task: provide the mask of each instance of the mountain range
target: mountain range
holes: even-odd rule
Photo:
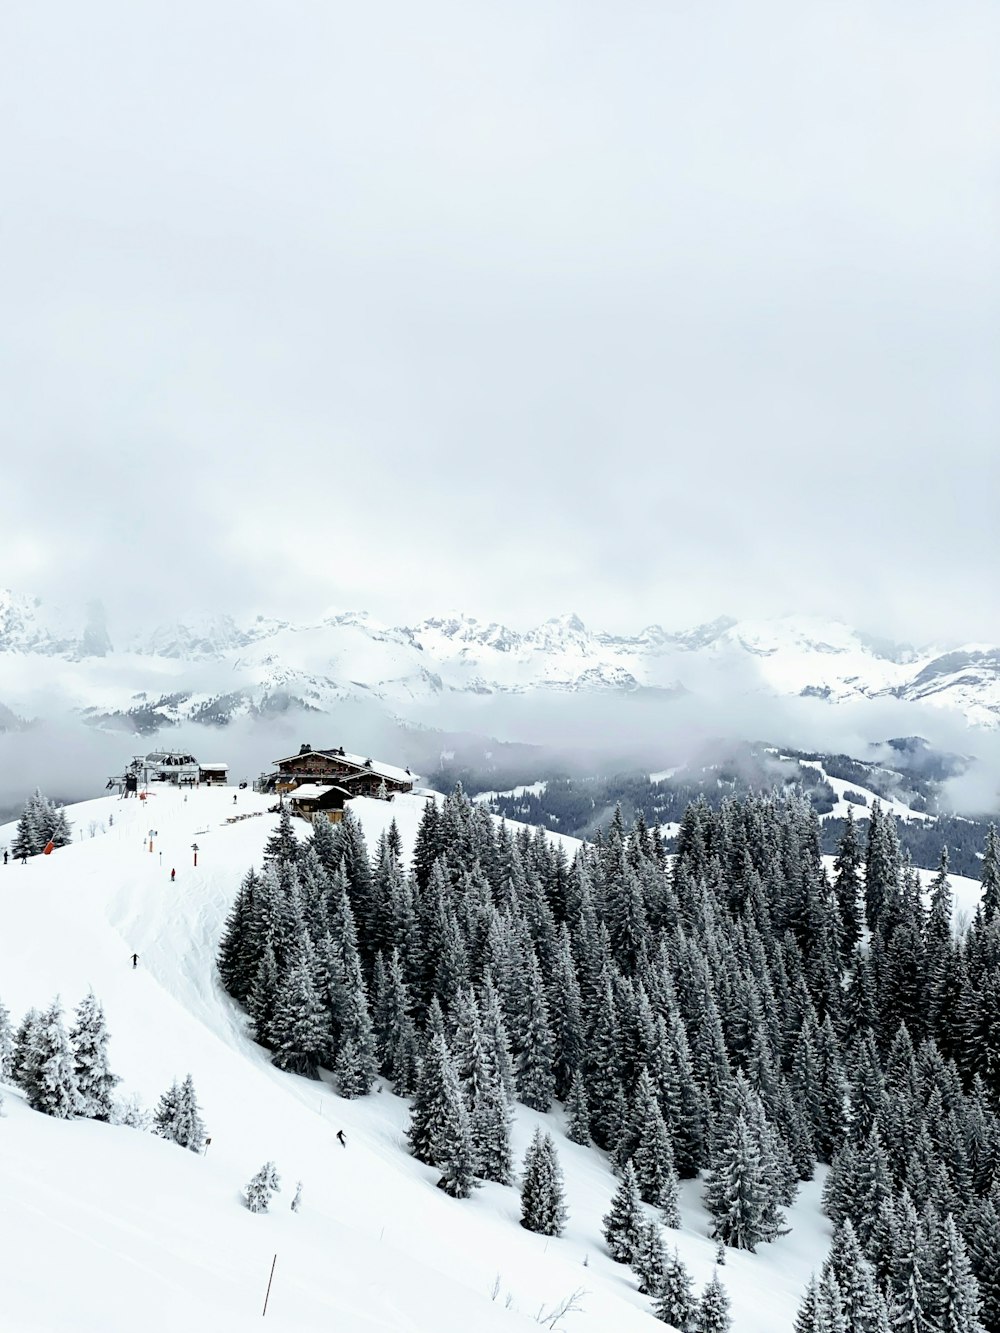
[[[96,723],[114,723],[141,732],[187,720],[218,725],[242,715],[267,715],[296,708],[324,712],[348,699],[371,699],[396,716],[410,719],[424,706],[460,696],[537,695],[556,693],[677,696],[702,693],[813,697],[835,704],[861,699],[893,698],[952,710],[974,726],[1000,727],[1000,646],[976,643],[915,646],[874,638],[842,622],[805,617],[751,620],[723,617],[677,633],[652,624],[631,636],[589,629],[575,614],[556,617],[525,631],[465,614],[429,618],[412,625],[390,626],[363,612],[347,612],[298,623],[259,616],[244,623],[224,614],[198,617],[114,641],[99,603],[76,619],[49,609],[38,599],[0,591],[0,726],[38,715],[52,694]]]

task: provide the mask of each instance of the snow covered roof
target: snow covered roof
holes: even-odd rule
[[[206,771],[228,771],[228,765],[224,763],[207,763],[199,762],[199,768]]]
[[[303,784],[287,795],[287,799],[291,801],[303,801],[318,800],[331,793],[341,794],[350,799],[351,793],[341,787],[331,784]]]
[[[330,759],[355,767],[360,770],[374,773],[401,783],[412,783],[414,779],[413,774],[401,768],[337,749],[316,749],[289,756],[273,761],[276,766],[313,755]]]

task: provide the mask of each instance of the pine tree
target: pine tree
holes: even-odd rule
[[[154,1117],[154,1132],[167,1139],[195,1153],[200,1153],[204,1147],[205,1133],[191,1075],[188,1074],[181,1085],[175,1080],[170,1089],[162,1095]]]
[[[615,1108],[621,1095],[621,1037],[610,972],[606,969],[597,999],[597,1008],[587,1046],[586,1064],[584,1073],[591,1112],[591,1134],[598,1146],[607,1147],[616,1126]]]
[[[993,1197],[986,1197],[973,1212],[968,1242],[971,1261],[979,1286],[982,1305],[982,1321],[989,1330],[1000,1328],[1000,1212]]]
[[[865,906],[868,925],[873,930],[882,927],[887,916],[891,919],[896,907],[901,866],[899,845],[892,816],[883,812],[880,803],[876,800],[870,813],[865,871]]]
[[[26,1011],[18,1028],[14,1040],[11,1061],[11,1071],[13,1080],[21,1087],[30,1100],[37,1080],[39,1039],[43,1016],[38,1010],[32,1007]]]
[[[981,1303],[978,1283],[973,1273],[965,1244],[952,1215],[948,1214],[941,1229],[935,1273],[933,1304],[933,1316],[940,1333],[983,1333],[980,1321]]]
[[[527,1106],[539,1111],[547,1111],[550,1107],[554,1088],[553,1059],[555,1049],[548,1016],[548,1009],[541,972],[537,958],[532,954],[529,962],[526,999],[527,1007],[524,1022],[524,1042],[517,1060],[517,1082],[519,1099]]]
[[[512,1166],[510,1142],[510,1107],[499,1076],[494,1071],[491,1080],[482,1087],[470,1113],[470,1129],[477,1174],[484,1179],[502,1184],[510,1184],[512,1177]]]
[[[445,1115],[445,1071],[451,1059],[444,1033],[432,1034],[423,1060],[417,1089],[411,1104],[408,1138],[411,1153],[419,1160],[431,1165],[435,1164],[436,1143],[440,1125]],[[437,1012],[438,1021],[443,1025],[439,1006]]]
[[[103,1011],[92,991],[81,1002],[76,1011],[76,1021],[70,1032],[70,1039],[74,1052],[75,1070],[80,1102],[80,1113],[90,1118],[106,1121],[110,1118],[113,1105],[113,1090],[120,1080],[110,1071],[107,1048],[109,1039]]]
[[[591,1142],[589,1129],[590,1115],[585,1084],[581,1070],[574,1073],[565,1109],[567,1120],[566,1134],[570,1141],[587,1147]]]
[[[396,1083],[402,1077],[406,1081],[409,1061],[408,1050],[412,1049],[416,1034],[412,1019],[412,1002],[405,978],[398,948],[393,947],[387,964],[381,954],[377,957],[374,970],[372,1022],[381,1072]],[[405,1095],[413,1089],[399,1088],[400,1095]]]
[[[887,1333],[887,1312],[884,1299],[879,1291],[873,1267],[864,1256],[851,1220],[846,1217],[836,1229],[830,1251],[824,1265],[821,1276],[833,1275],[837,1282],[847,1333]]]
[[[694,1333],[730,1333],[732,1326],[730,1314],[730,1301],[725,1288],[720,1281],[717,1273],[713,1273],[713,1277],[705,1288],[697,1309],[694,1325]]]
[[[639,1242],[644,1219],[634,1168],[630,1160],[625,1164],[618,1189],[613,1197],[610,1209],[603,1219],[603,1234],[612,1257],[618,1262],[630,1264]]]
[[[22,816],[18,823],[12,848],[12,855],[17,859],[42,853],[50,840],[56,848],[68,845],[72,840],[72,831],[64,811],[58,808],[37,789],[26,801]]]
[[[270,1039],[275,1049],[271,1060],[278,1068],[313,1079],[318,1078],[319,1065],[329,1059],[332,1043],[328,1012],[322,1003],[314,981],[310,955],[302,942],[298,955],[280,983],[269,1027]]]
[[[645,1219],[641,1227],[630,1265],[639,1280],[639,1293],[655,1295],[662,1289],[666,1268],[667,1258],[659,1224],[651,1219]]]
[[[676,1249],[671,1254],[667,1253],[661,1283],[654,1306],[654,1313],[657,1319],[679,1330],[689,1330],[698,1308],[693,1293],[693,1282]]]
[[[263,941],[256,938],[254,928],[254,896],[260,889],[260,880],[252,869],[243,879],[227,920],[217,956],[217,964],[221,980],[227,992],[241,1004],[246,1004],[255,979]]]
[[[877,1128],[873,1127],[865,1143],[858,1149],[847,1202],[845,1215],[850,1216],[855,1225],[860,1243],[867,1250],[883,1204],[890,1200],[892,1183],[889,1161]]]
[[[501,1003],[488,968],[483,975],[480,1005],[484,1037],[489,1047],[491,1060],[501,1080],[508,1100],[513,1101],[517,1094],[516,1080],[508,1035],[502,1013]]]
[[[798,1310],[794,1326],[794,1333],[823,1333],[821,1319],[819,1285],[815,1272],[811,1277]]]
[[[0,1001],[0,1082],[9,1082],[13,1080],[14,1074],[14,1043],[9,1011]]]
[[[349,1100],[364,1096],[372,1089],[372,1075],[369,1061],[361,1054],[353,1037],[347,1037],[341,1045],[336,1062],[337,1090],[342,1097]]]
[[[433,1149],[435,1162],[442,1172],[438,1186],[453,1198],[462,1199],[469,1197],[475,1185],[476,1164],[469,1119],[453,1062],[450,1057],[445,1061],[442,1103],[442,1118],[436,1129]]]
[[[265,843],[264,860],[280,863],[295,863],[299,854],[299,843],[288,807],[282,803],[277,824]]]
[[[890,1323],[893,1333],[936,1333],[933,1315],[932,1255],[908,1193],[904,1190],[896,1211],[896,1225],[890,1240]]]
[[[861,936],[860,908],[861,882],[860,869],[862,861],[861,851],[857,840],[853,809],[849,808],[834,867],[834,886],[841,926],[841,947],[845,958],[852,953]]]
[[[740,1114],[725,1139],[720,1141],[705,1193],[706,1204],[714,1220],[712,1235],[731,1247],[753,1251],[760,1242],[773,1239],[779,1232],[774,1219],[773,1189],[768,1180],[760,1145],[754,1138],[744,1116]]]
[[[636,1086],[630,1131],[628,1139],[641,1198],[646,1202],[663,1208],[668,1226],[679,1226],[678,1204],[679,1186],[670,1138],[654,1094],[648,1073],[644,1068]]]
[[[829,1333],[851,1333],[843,1309],[843,1300],[841,1290],[835,1274],[830,1269],[825,1269],[820,1279],[819,1292],[819,1304],[820,1328]]]
[[[560,1236],[567,1220],[561,1171],[554,1141],[550,1135],[537,1128],[525,1156],[521,1189],[521,1224],[525,1229],[549,1236]]]
[[[255,1041],[269,1047],[272,1043],[271,1025],[279,997],[279,975],[277,961],[269,938],[263,948],[252,988],[247,1000],[247,1009],[253,1020]]]
[[[244,1196],[247,1208],[254,1213],[268,1212],[273,1193],[280,1190],[280,1178],[272,1161],[267,1161],[246,1186]],[[298,1190],[291,1206],[295,1211],[299,1195]]]
[[[37,1042],[33,1058],[33,1085],[28,1091],[29,1103],[33,1108],[56,1118],[69,1118],[82,1112],[82,1104],[77,1080],[73,1050],[64,1026],[61,1007],[57,998],[42,1018],[37,1030]]]
[[[988,830],[981,870],[981,903],[983,916],[986,921],[992,920],[1000,909],[1000,838],[995,824],[991,824]]]

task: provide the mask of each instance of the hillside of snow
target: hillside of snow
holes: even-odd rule
[[[46,715],[56,702],[96,720],[123,719],[144,731],[186,720],[214,723],[242,715],[281,712],[290,705],[327,711],[348,700],[369,700],[407,720],[450,700],[509,695],[656,693],[666,698],[707,692],[710,697],[800,696],[835,703],[890,698],[950,710],[975,726],[1000,726],[1000,648],[983,644],[910,647],[874,640],[846,624],[799,616],[760,621],[722,619],[679,633],[651,625],[636,635],[613,635],[589,628],[573,615],[560,616],[524,632],[462,614],[427,619],[413,626],[389,626],[362,612],[340,613],[302,624],[259,617],[242,626],[227,615],[202,616],[118,641],[95,606],[77,619],[10,592],[0,592],[0,703],[24,719]]]
[[[88,1121],[58,1121],[28,1110],[18,1090],[7,1087],[0,1129],[0,1250],[4,1254],[3,1326],[21,1333],[72,1329],[76,1333],[175,1333],[177,1327],[225,1332],[258,1327],[273,1256],[277,1256],[266,1326],[289,1333],[450,1333],[537,1328],[536,1317],[579,1289],[581,1308],[561,1325],[571,1333],[653,1333],[657,1324],[630,1271],[607,1257],[599,1226],[616,1184],[603,1153],[567,1142],[559,1110],[543,1116],[519,1107],[513,1145],[519,1161],[537,1122],[552,1128],[565,1172],[570,1219],[565,1236],[550,1240],[520,1228],[517,1189],[487,1184],[466,1201],[453,1201],[435,1187],[437,1174],[405,1151],[406,1104],[386,1090],[345,1102],[327,1085],[280,1072],[246,1034],[246,1019],[218,983],[213,956],[241,875],[259,859],[276,817],[265,813],[269,798],[223,789],[158,792],[146,803],[103,798],[68,808],[76,841],[50,856],[0,867],[4,909],[0,946],[0,995],[16,1023],[29,1005],[45,1006],[57,992],[70,1010],[91,986],[108,1014],[112,1062],[126,1096],[137,1093],[150,1109],[173,1079],[192,1073],[211,1143],[204,1158],[140,1131]],[[723,1270],[738,1333],[790,1333],[804,1284],[821,1263],[831,1228],[818,1211],[821,1172],[790,1210],[791,1233],[753,1255],[730,1250]],[[700,1289],[712,1274],[714,1252],[696,1181],[685,1184],[682,1232],[670,1232]],[[409,853],[425,802],[421,796],[352,803],[370,846],[395,818]],[[274,1159],[284,1185],[269,1214],[251,1215],[240,1202],[240,1190],[266,1159]],[[304,1181],[301,1213],[288,1207],[297,1180]],[[0,844],[9,845],[14,826],[0,827]]]

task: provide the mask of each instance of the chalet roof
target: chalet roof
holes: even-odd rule
[[[414,781],[414,775],[398,767],[373,760],[369,761],[364,756],[343,752],[338,749],[327,749],[325,750],[311,750],[303,754],[296,754],[273,761],[276,766],[313,755],[325,758],[354,767],[360,772],[373,773],[407,785]]]
[[[341,795],[348,799],[352,794],[344,788],[334,784],[303,784],[287,795],[287,800],[292,801],[312,801],[319,800],[325,796],[332,794]]]
[[[228,765],[224,763],[207,763],[199,762],[198,766],[201,770],[208,771],[228,771]]]

